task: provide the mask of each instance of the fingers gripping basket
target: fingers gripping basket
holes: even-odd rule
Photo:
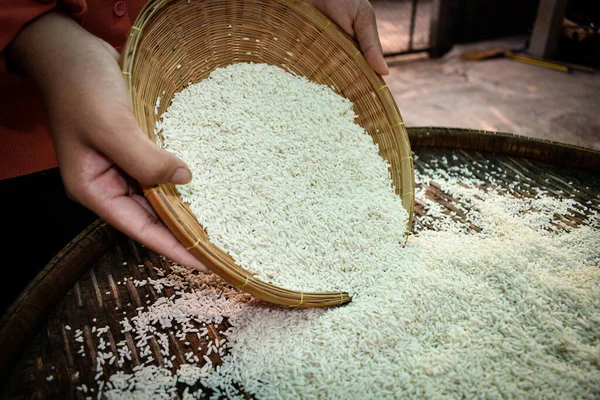
[[[353,102],[359,124],[367,130],[379,147],[381,156],[390,162],[392,179],[396,190],[409,214],[407,227],[397,227],[408,233],[412,224],[414,201],[414,180],[412,155],[405,127],[392,95],[380,76],[372,70],[354,42],[336,25],[307,3],[296,0],[190,0],[151,0],[144,7],[131,30],[121,60],[134,114],[142,130],[154,141],[162,140],[154,133],[157,119],[166,110],[175,94],[191,82],[195,83],[207,77],[214,69],[240,62],[261,62],[283,67],[318,83],[332,85],[336,91]],[[161,219],[176,237],[204,264],[231,284],[261,299],[282,305],[304,307],[322,307],[343,304],[352,300],[346,293],[304,293],[281,288],[254,278],[251,273],[235,264],[231,257],[209,241],[208,235],[171,184],[143,188],[148,201]],[[154,111],[157,97],[162,97],[157,116]]]

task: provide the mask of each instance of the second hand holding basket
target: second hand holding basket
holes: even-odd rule
[[[341,95],[351,100],[358,116],[357,122],[370,134],[379,147],[380,155],[391,164],[390,172],[395,189],[409,215],[407,227],[397,227],[404,230],[407,238],[412,225],[414,206],[414,174],[412,154],[405,126],[392,95],[382,78],[372,70],[354,42],[336,25],[305,1],[245,0],[151,0],[144,7],[131,30],[121,58],[121,63],[135,117],[142,130],[154,141],[161,142],[160,134],[155,134],[155,126],[175,95],[190,83],[196,83],[207,77],[214,69],[241,62],[266,63],[284,68],[317,83],[331,86]],[[231,284],[265,301],[292,307],[323,307],[339,305],[352,301],[347,293],[313,293],[288,290],[257,279],[248,271],[238,266],[228,254],[210,242],[207,233],[181,198],[174,185],[167,184],[143,188],[148,201],[159,217],[176,237],[206,266]],[[159,96],[161,100],[157,114],[154,109]]]

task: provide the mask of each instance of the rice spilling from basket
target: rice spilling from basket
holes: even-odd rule
[[[207,398],[245,398],[245,393],[261,399],[300,398],[542,398],[561,399],[565,397],[592,399],[600,397],[600,219],[598,199],[584,201],[560,197],[559,192],[527,189],[528,181],[516,176],[513,188],[496,190],[494,171],[481,170],[474,177],[475,164],[451,166],[446,158],[416,161],[417,201],[426,213],[418,218],[417,233],[411,237],[405,251],[373,285],[351,303],[341,308],[304,310],[269,306],[230,286],[212,274],[204,274],[174,265],[169,275],[132,281],[135,286],[151,286],[156,293],[165,295],[138,308],[135,315],[122,318],[122,333],[114,331],[117,353],[113,355],[108,326],[92,327],[95,349],[88,349],[80,327],[65,327],[65,335],[81,345],[78,361],[85,365],[86,353],[96,354],[96,381],[81,383],[78,389],[87,396],[110,399]],[[453,196],[455,211],[440,208],[439,197]],[[576,228],[571,222],[574,217],[584,219]],[[184,348],[184,361],[177,348]]]
[[[519,184],[513,193],[502,193],[489,184],[493,177],[474,178],[467,168],[429,168],[421,166],[415,177],[424,190],[417,191],[417,200],[428,212],[419,218],[419,232],[411,237],[404,253],[364,293],[348,305],[338,308],[302,310],[268,306],[233,288],[211,274],[206,275],[178,267],[161,283],[180,286],[178,294],[143,308],[136,317],[123,320],[124,330],[135,335],[144,362],[131,374],[119,374],[97,380],[107,398],[173,398],[176,391],[182,398],[245,398],[241,390],[259,399],[300,398],[493,398],[564,398],[566,393],[573,398],[595,399],[600,395],[600,259],[600,215],[594,209],[567,198],[558,198],[538,190],[536,197],[521,197]],[[170,331],[178,337],[193,329],[190,325],[218,323],[225,317],[231,327],[221,333],[226,340],[220,366],[201,359],[188,365],[156,367],[146,337],[160,337]],[[454,197],[465,217],[437,208],[433,189]],[[575,228],[563,222],[579,213],[586,215],[585,225]],[[159,339],[161,351],[169,355],[173,347]],[[468,228],[475,220],[478,229]]]
[[[96,396],[111,399],[152,398],[257,398],[261,399],[470,398],[599,398],[600,392],[600,220],[598,198],[584,202],[561,197],[559,192],[533,191],[526,179],[515,174],[513,183],[504,188],[499,177],[505,180],[515,172],[492,169],[475,162],[468,163],[455,156],[416,161],[417,202],[423,210],[405,249],[399,244],[402,235],[388,231],[384,222],[367,226],[378,231],[359,235],[339,226],[337,236],[349,235],[366,254],[371,270],[337,271],[341,276],[332,281],[315,269],[309,282],[304,275],[285,274],[285,282],[303,287],[320,278],[328,290],[339,281],[357,292],[351,304],[338,308],[301,310],[265,304],[231,287],[213,274],[204,274],[174,265],[171,275],[152,280],[134,281],[134,285],[151,285],[158,294],[169,288],[171,294],[137,309],[137,315],[121,320],[122,334],[133,337],[137,349],[128,348],[130,341],[117,342],[118,355],[114,355],[103,339],[108,327],[98,329]],[[166,147],[177,152],[193,169],[198,180],[180,190],[193,204],[195,195],[218,205],[205,216],[207,222],[226,223],[224,213],[238,224],[221,230],[216,225],[211,236],[242,260],[260,260],[249,248],[236,248],[226,240],[239,239],[245,224],[252,223],[256,236],[268,241],[273,231],[289,239],[304,228],[301,220],[278,225],[281,211],[294,213],[294,195],[310,203],[305,194],[316,189],[300,179],[281,157],[274,166],[262,163],[272,152],[294,159],[294,154],[317,155],[328,143],[312,154],[302,141],[285,147],[283,138],[260,137],[258,133],[249,133],[250,145],[229,137],[241,128],[234,124],[221,133],[209,120],[199,124],[192,111],[170,112],[165,120]],[[355,144],[372,158],[372,177],[384,202],[378,214],[358,199],[344,203],[351,213],[406,223],[390,188],[387,174],[366,134],[356,131]],[[273,211],[261,202],[262,215],[236,205],[239,198],[248,203],[268,194],[278,200],[278,188],[289,190],[280,210]],[[213,88],[219,101],[204,106],[218,110],[219,102],[240,104],[245,119],[252,115],[245,98],[231,97]],[[185,142],[194,143],[200,131],[216,141],[199,153],[185,153]],[[278,182],[274,171],[256,171],[254,164],[287,172]],[[255,271],[269,279],[285,270],[262,270],[259,264]],[[220,79],[234,81],[234,72],[221,70],[214,74]],[[179,117],[192,127],[170,132]],[[244,157],[225,163],[235,145]],[[197,100],[182,98],[181,108],[193,110]],[[305,173],[314,159],[295,160]],[[328,89],[314,87],[313,95],[334,96]],[[215,174],[223,178],[216,190],[208,187]],[[352,112],[340,105],[339,114],[351,121]],[[131,369],[132,351],[136,352],[141,364]],[[254,220],[260,216],[274,225],[265,228]],[[129,372],[106,373],[113,364]],[[179,346],[185,348],[183,363],[175,352]],[[349,187],[337,194],[362,194]],[[207,193],[196,193],[199,184],[206,186]],[[333,237],[327,240],[345,244],[345,239]],[[253,181],[253,172],[266,181]],[[247,179],[237,181],[239,169]],[[278,70],[267,68],[264,72],[280,74]],[[328,180],[327,172],[314,176]],[[351,252],[350,261],[362,258]],[[88,387],[82,384],[79,389],[88,394]],[[288,185],[287,179],[304,190]],[[75,330],[76,341],[83,332]],[[270,185],[269,178],[282,185]],[[263,128],[261,120],[252,122]],[[173,140],[173,132],[182,137]]]
[[[277,67],[265,64],[239,63],[215,70],[207,78],[178,92],[162,118],[163,146],[189,164],[194,177],[191,183],[178,188],[183,200],[188,203],[198,220],[206,230],[212,242],[231,255],[237,264],[264,280],[289,289],[307,291],[347,291],[354,293],[377,278],[402,251],[408,216],[394,190],[387,163],[379,154],[371,136],[356,123],[352,103],[327,86],[317,84]]]

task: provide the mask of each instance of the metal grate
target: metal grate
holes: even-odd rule
[[[426,51],[430,50],[430,30],[432,7],[432,0],[372,0],[371,3],[375,10],[378,28],[385,56],[391,56]]]

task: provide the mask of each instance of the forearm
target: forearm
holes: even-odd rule
[[[71,19],[59,13],[51,12],[39,18],[27,26],[12,42],[7,49],[7,55],[9,62],[14,63],[34,80],[45,98],[59,92],[66,87],[76,89],[82,82],[80,74],[85,74],[89,71],[97,68],[99,63],[110,63],[115,64],[116,53],[108,44],[92,35]],[[92,65],[96,68],[86,68]]]

